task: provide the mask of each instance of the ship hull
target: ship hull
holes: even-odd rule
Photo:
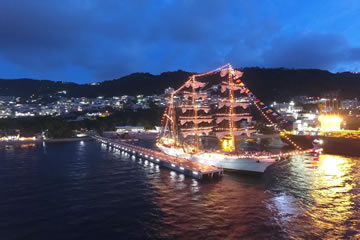
[[[323,153],[329,154],[344,155],[356,156],[360,156],[360,139],[337,137],[319,136],[303,135],[285,134],[288,138],[304,149],[313,148],[312,142],[316,139],[324,141],[320,148],[323,148]],[[291,145],[288,139],[281,135],[281,140],[285,143]]]
[[[235,156],[228,156],[223,154],[213,153],[208,153],[192,154],[192,155],[175,150],[172,148],[158,145],[159,149],[165,153],[169,155],[176,156],[203,163],[209,165],[215,166],[219,168],[223,168],[226,171],[235,171],[251,173],[262,173],[271,165],[276,161],[274,158],[261,159],[249,158],[239,158]]]

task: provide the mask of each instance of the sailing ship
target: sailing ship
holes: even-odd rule
[[[264,152],[248,152],[238,148],[238,137],[242,135],[249,136],[255,132],[255,128],[251,126],[252,117],[248,108],[250,103],[246,93],[246,89],[240,79],[243,74],[241,71],[236,70],[229,64],[228,64],[213,71],[201,74],[192,75],[181,87],[171,93],[168,106],[165,110],[162,122],[162,126],[157,141],[157,147],[165,153],[229,170],[243,171],[261,173],[277,160],[270,153]],[[204,80],[204,76],[219,74],[221,76],[209,77],[213,80]]]

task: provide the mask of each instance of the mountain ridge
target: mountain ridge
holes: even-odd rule
[[[178,70],[170,72],[164,72],[158,75],[138,72],[115,79],[107,80],[93,84],[88,83],[84,84],[47,80],[38,80],[26,78],[14,79],[0,79],[0,96],[12,96],[28,98],[32,95],[41,96],[52,94],[60,94],[57,92],[66,91],[66,97],[96,97],[101,96],[108,97],[126,95],[133,95],[142,94],[146,95],[159,94],[163,93],[165,88],[170,87],[176,88],[182,85],[193,73]],[[334,73],[325,70],[311,69],[260,68],[253,67],[240,69],[244,73],[242,80],[256,95],[268,101],[273,100],[287,100],[296,95],[305,95],[320,96],[330,92],[336,91],[342,98],[352,98],[360,96],[358,89],[360,89],[360,74],[348,72]]]

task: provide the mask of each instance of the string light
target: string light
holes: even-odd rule
[[[195,77],[199,77],[217,73],[223,70],[228,70],[229,76],[229,86],[238,85],[240,88],[241,93],[246,93],[249,98],[254,104],[256,108],[267,121],[274,126],[275,129],[281,132],[286,132],[286,130],[282,128],[276,123],[268,117],[268,116],[258,105],[265,105],[261,100],[256,97],[236,75],[234,78],[236,80],[234,84],[232,77],[233,71],[232,67],[229,63],[212,71],[207,72],[200,74],[196,74],[191,76],[187,82],[178,89],[173,92],[173,96],[178,92],[184,88],[190,86],[195,81]],[[304,150],[292,140],[285,134],[281,136],[283,137],[292,145],[297,149],[287,153],[274,154],[266,155],[261,156],[251,155],[252,157],[261,159],[265,158],[274,157],[284,157],[294,155],[296,154],[299,155],[305,154],[314,151],[313,149]],[[232,106],[230,106],[229,119],[229,128],[216,128],[216,130],[230,130],[230,136],[234,130],[239,130],[238,128],[234,128],[232,121],[232,118],[238,116],[246,116],[246,114],[232,114]],[[230,101],[234,101],[233,96],[232,90],[230,88]],[[162,126],[164,126],[165,116],[163,116],[162,121]],[[273,111],[269,108],[266,113],[272,113]],[[167,107],[163,113],[170,111]],[[249,155],[241,155],[240,157],[249,157]],[[263,106],[263,109],[267,109],[267,106]],[[213,114],[219,116],[225,114]],[[196,131],[202,128],[196,127]],[[314,161],[318,161],[318,158],[314,158]],[[196,118],[203,118],[200,116],[196,116]],[[171,102],[171,103],[173,107],[173,102]],[[160,137],[160,131],[158,135]],[[191,95],[191,93],[188,94]]]

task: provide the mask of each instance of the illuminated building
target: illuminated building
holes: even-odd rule
[[[321,124],[320,130],[323,131],[339,131],[341,130],[341,126],[342,118],[338,116],[328,115],[320,115],[318,118]]]

